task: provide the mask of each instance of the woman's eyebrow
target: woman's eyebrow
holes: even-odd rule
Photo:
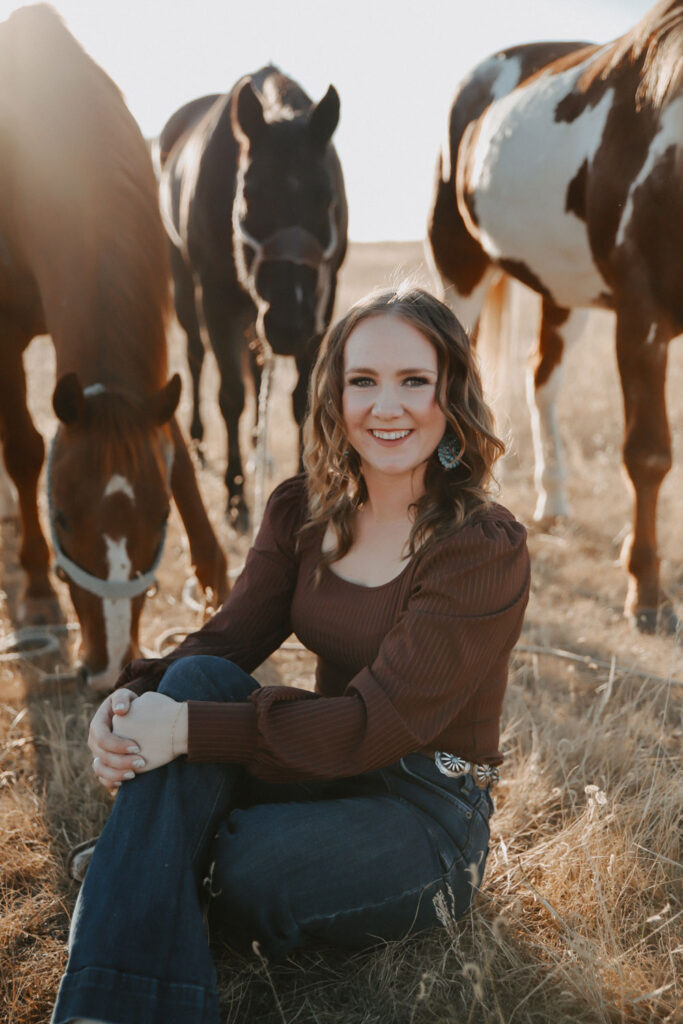
[[[396,375],[425,374],[437,375],[437,371],[432,368],[410,367],[405,368],[401,368],[395,371]],[[376,367],[352,366],[345,369],[344,373],[347,375],[353,373],[358,373],[375,374],[379,372]]]

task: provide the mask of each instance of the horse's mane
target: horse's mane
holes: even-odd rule
[[[165,382],[167,371],[165,328],[169,304],[168,251],[158,209],[154,174],[145,142],[116,85],[84,52],[53,9],[43,4],[18,10],[0,28],[0,127],[6,137],[11,208],[19,253],[38,282],[47,326],[55,341],[58,363],[80,371],[83,384],[124,382],[146,392]]]
[[[311,100],[298,83],[289,78],[276,65],[268,65],[249,76],[251,83],[261,95],[266,119],[270,121],[283,120],[291,120],[311,105]]]
[[[636,98],[639,106],[650,104],[656,109],[662,107],[666,101],[677,95],[683,86],[683,0],[660,0],[630,31],[615,41],[606,53],[604,66],[600,70],[600,77],[604,79],[624,63],[633,66],[641,64],[641,81]]]

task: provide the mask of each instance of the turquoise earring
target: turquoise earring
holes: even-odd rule
[[[445,470],[451,470],[457,467],[460,463],[460,457],[462,450],[458,439],[455,434],[446,432],[441,440],[437,448],[437,456],[440,463]]]

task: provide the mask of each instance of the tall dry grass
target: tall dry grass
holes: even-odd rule
[[[453,921],[447,898],[438,907],[443,926],[433,933],[353,956],[323,951],[302,954],[280,965],[269,966],[256,951],[250,959],[216,948],[225,1020],[325,1024],[435,1024],[439,1022],[592,1024],[682,1021],[680,968],[683,946],[681,715],[681,686],[615,672],[582,670],[582,679],[569,685],[569,667],[548,657],[518,655],[512,672],[505,718],[506,772],[498,791],[489,866],[474,909],[465,920]],[[0,668],[0,688],[14,697],[0,703],[0,1019],[8,1024],[45,1023],[65,959],[67,926],[77,887],[65,877],[64,859],[70,845],[98,831],[108,812],[107,799],[93,781],[84,741],[91,704],[79,693],[27,700],[20,690],[31,669]]]
[[[669,638],[645,638],[629,631],[621,616],[626,577],[617,562],[622,527],[630,513],[629,497],[620,480],[621,404],[609,318],[602,313],[584,345],[571,354],[559,414],[565,429],[574,521],[549,533],[531,531],[532,593],[521,644],[589,652],[610,671],[522,652],[515,656],[505,708],[506,769],[496,799],[488,870],[472,914],[454,923],[446,901],[441,908],[444,925],[432,934],[354,956],[325,952],[305,953],[277,966],[216,948],[225,1022],[276,1024],[656,1024],[682,1022],[683,899],[681,859],[683,692],[683,647]],[[81,692],[42,693],[37,669],[0,662],[0,1024],[46,1024],[66,956],[66,938],[77,889],[63,868],[69,846],[97,832],[108,813],[108,799],[93,780],[85,739],[91,706]],[[534,507],[529,429],[522,398],[524,333],[521,329],[508,416],[514,439],[501,499],[528,523]],[[423,271],[420,246],[352,246],[340,286],[340,309],[383,280]],[[165,629],[193,625],[180,600],[187,544],[172,516],[157,601],[145,609],[141,639],[152,648]],[[680,516],[683,462],[680,451],[661,495],[659,522],[663,575],[678,610],[683,609],[683,521]],[[223,509],[224,433],[215,409],[216,374],[205,374],[208,463],[200,482],[215,524]],[[36,341],[27,356],[33,414],[46,436],[51,435],[52,349]],[[285,386],[276,381],[273,452],[280,478],[295,470],[295,438]],[[683,437],[683,348],[673,346],[667,376],[672,437]],[[310,683],[311,660],[285,651],[267,669],[267,682]],[[2,587],[12,590],[11,565],[17,550],[2,551],[3,527],[0,531]],[[171,340],[172,367],[186,374],[183,340],[176,331]],[[226,536],[234,566],[243,558],[244,544]],[[0,593],[0,635],[12,627]],[[190,391],[186,387],[180,414],[188,420]],[[521,326],[529,332],[533,317],[524,305]]]

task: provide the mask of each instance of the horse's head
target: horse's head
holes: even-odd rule
[[[180,378],[176,375],[158,392],[146,400],[96,386],[83,390],[75,374],[68,374],[59,380],[52,401],[60,423],[49,457],[47,482],[52,536],[58,573],[68,584],[81,629],[81,657],[92,687],[102,692],[111,689],[122,666],[138,654],[138,624],[145,596],[151,585],[163,545],[170,500],[170,478],[173,450],[168,424],[176,408],[180,392]]]
[[[248,78],[236,89],[231,106],[232,129],[241,146],[233,215],[233,245],[238,276],[243,287],[249,292],[257,308],[257,333],[278,355],[300,355],[314,338],[324,334],[334,261],[339,249],[335,212],[335,188],[331,170],[330,140],[338,122],[340,106],[337,92],[331,85],[323,98],[306,112],[287,117],[282,113],[271,120],[266,116],[262,100]]]

